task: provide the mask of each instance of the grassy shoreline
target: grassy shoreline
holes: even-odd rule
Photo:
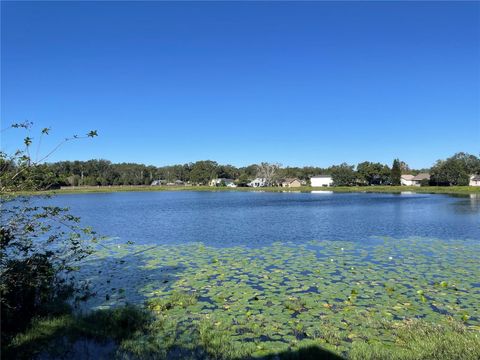
[[[371,193],[398,193],[411,191],[417,193],[440,194],[480,194],[480,187],[464,186],[437,187],[433,186],[422,187],[410,186],[366,186],[344,187],[330,187],[326,188],[310,187],[307,186],[295,188],[269,187],[258,188],[242,187],[233,188],[223,187],[197,186],[101,186],[95,187],[75,187],[64,189],[44,191],[36,191],[16,193],[16,195],[43,195],[48,194],[52,195],[63,194],[77,194],[100,193],[125,192],[171,191],[231,191],[236,192],[240,191],[247,192],[251,191],[262,192],[300,192],[323,191],[329,191],[341,193],[360,193],[364,192]]]

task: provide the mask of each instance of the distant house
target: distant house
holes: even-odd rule
[[[406,186],[413,186],[413,178],[416,176],[409,174],[404,174],[406,175],[401,175],[401,185]]]
[[[230,187],[236,187],[236,186],[233,179],[222,178],[219,178],[211,180],[209,185],[212,186],[220,186],[224,185]]]
[[[412,185],[415,186],[421,186],[422,181],[427,180],[427,181],[430,180],[430,174],[428,173],[420,173],[412,178]]]
[[[159,186],[164,185],[166,184],[166,180],[154,180],[153,182],[152,180],[151,186]]]
[[[331,175],[319,175],[311,177],[310,182],[311,180],[311,186],[314,187],[328,187],[333,185],[333,181]]]
[[[469,182],[469,186],[480,186],[480,175],[471,175],[470,178]]]
[[[176,180],[175,182],[171,182],[166,184],[168,186],[185,186],[185,183],[184,182],[180,180]]]
[[[287,178],[282,181],[281,182],[281,186],[284,187],[301,187],[302,185],[301,180],[297,178]]]
[[[247,184],[247,186],[252,187],[263,187],[267,186],[266,179],[262,178],[256,178]]]

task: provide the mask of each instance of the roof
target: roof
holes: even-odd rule
[[[428,173],[421,173],[412,178],[412,180],[419,181],[426,179],[430,179],[430,174]]]
[[[480,181],[480,175],[472,175],[471,180],[474,181]]]
[[[281,182],[286,183],[291,183],[295,181],[301,182],[300,181],[300,179],[296,178],[286,178]]]
[[[313,179],[314,178],[331,178],[331,175],[316,175],[318,176],[314,176],[310,177]]]
[[[401,175],[401,179],[402,178],[406,180],[412,180],[414,177],[414,175],[408,174],[404,174],[406,175]]]

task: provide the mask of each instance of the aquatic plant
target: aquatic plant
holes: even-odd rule
[[[418,238],[403,239],[377,238],[361,244],[344,241],[312,241],[307,244],[278,243],[260,248],[233,247],[215,248],[199,244],[153,246],[126,244],[98,252],[97,259],[86,262],[82,267],[81,273],[97,296],[86,301],[84,307],[99,309],[120,306],[130,302],[146,305],[152,312],[153,319],[147,330],[120,343],[118,353],[133,354],[141,358],[151,356],[166,357],[181,353],[181,357],[235,359],[252,357],[293,356],[303,349],[317,349],[350,358],[412,358],[415,353],[420,358],[432,350],[437,358],[454,359],[460,353],[468,359],[480,356],[480,320],[478,310],[480,299],[480,244],[475,241],[448,241]]]

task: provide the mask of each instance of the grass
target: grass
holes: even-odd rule
[[[125,341],[145,334],[153,318],[150,312],[145,309],[131,305],[117,308],[97,311],[84,315],[74,315],[70,313],[49,317],[34,319],[29,329],[23,333],[16,335],[9,345],[2,344],[2,358],[9,359],[31,359],[45,352],[54,358],[64,358],[72,348],[72,344],[81,340],[86,340],[96,344],[99,348],[109,343],[111,348],[117,348]]]
[[[432,360],[455,359],[480,359],[480,332],[475,332],[467,331],[463,325],[454,321],[449,321],[439,324],[434,324],[419,320],[411,320],[398,323],[392,322],[386,325],[391,327],[397,338],[397,342],[391,346],[385,346],[385,344],[379,343],[358,342],[354,343],[349,356],[352,360],[361,360],[365,359],[380,360],[386,359],[399,360],[407,360],[424,359]]]
[[[216,323],[207,319],[193,326],[190,332],[185,334],[185,343],[177,346],[173,340],[180,325],[166,320],[155,320],[154,314],[141,307],[129,305],[112,310],[99,310],[87,315],[79,316],[67,315],[50,318],[36,319],[25,333],[18,335],[3,353],[4,359],[28,359],[47,354],[51,358],[85,357],[84,348],[75,348],[73,344],[82,342],[90,344],[92,358],[101,357],[124,359],[161,359],[166,358],[239,360],[244,359],[323,359],[382,360],[386,359],[403,360],[425,359],[434,360],[451,360],[455,359],[476,360],[480,358],[480,332],[468,330],[462,323],[451,319],[439,323],[432,323],[424,320],[380,321],[375,325],[394,332],[396,340],[393,344],[374,339],[353,341],[350,350],[340,355],[322,337],[299,343],[279,352],[263,351],[260,343],[245,343],[235,346],[228,332]],[[331,331],[326,327],[323,331]]]
[[[383,193],[398,193],[408,191],[419,193],[442,194],[480,194],[480,187],[466,186],[456,186],[444,187],[428,186],[424,187],[410,186],[366,186],[315,188],[306,186],[295,188],[269,187],[258,188],[244,187],[231,188],[227,187],[193,186],[182,186],[178,187],[174,186],[99,186],[97,187],[83,187],[69,188],[57,190],[28,192],[17,193],[17,195],[66,194],[108,193],[115,192],[135,192],[158,191],[220,191],[247,192],[251,191],[274,192],[308,192],[322,190],[343,193],[356,193],[360,192]]]

